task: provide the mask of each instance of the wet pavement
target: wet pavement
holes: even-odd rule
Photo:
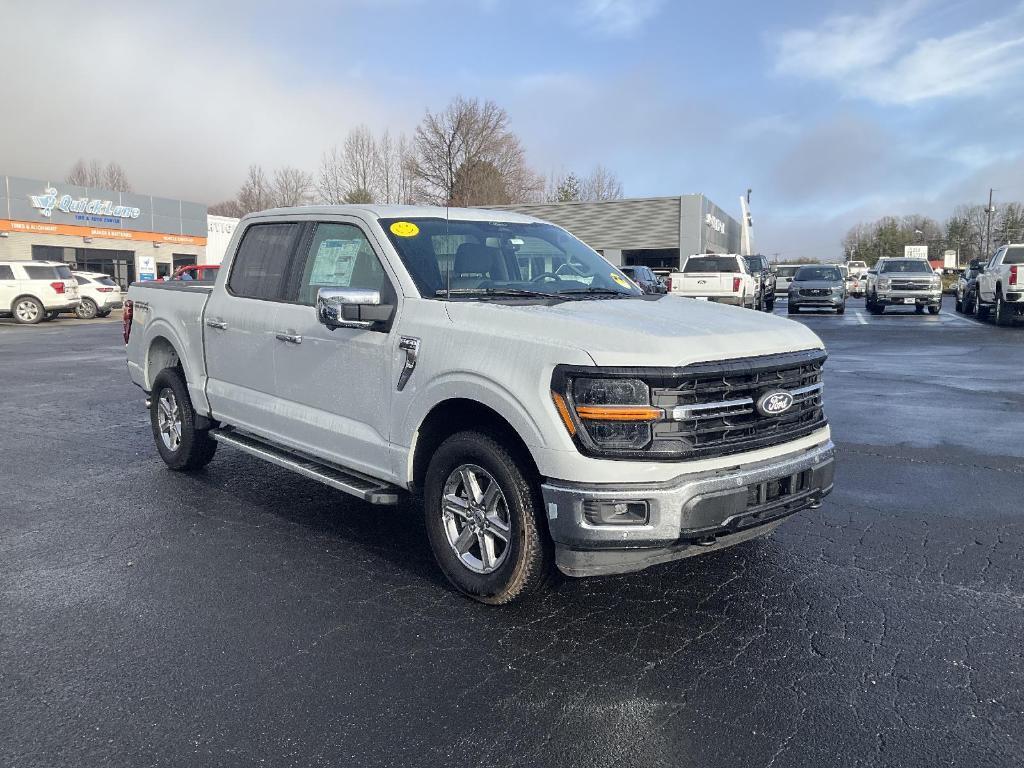
[[[507,609],[486,608],[452,593],[434,566],[416,508],[376,509],[246,456],[223,449],[205,472],[189,476],[167,472],[153,448],[141,394],[126,378],[119,323],[64,320],[29,328],[0,324],[0,765],[53,765],[672,766],[1020,765],[1024,760],[1024,561],[1024,387],[1024,328],[1002,329],[956,316],[868,315],[855,300],[845,316],[801,316],[828,344],[826,403],[840,455],[836,491],[819,510],[795,515],[770,538],[628,576],[564,581],[544,596]]]

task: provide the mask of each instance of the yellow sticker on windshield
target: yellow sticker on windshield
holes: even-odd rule
[[[406,221],[398,221],[390,224],[390,231],[395,235],[401,237],[413,237],[419,234],[419,227],[414,223]]]
[[[614,272],[611,275],[612,280],[622,287],[627,288],[631,287],[627,280],[618,273]]]

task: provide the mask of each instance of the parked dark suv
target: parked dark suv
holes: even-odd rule
[[[767,258],[761,255],[749,255],[743,257],[747,264],[749,271],[754,275],[758,282],[758,299],[757,308],[769,312],[773,312],[775,301],[775,278]]]
[[[642,289],[645,294],[662,294],[667,293],[667,288],[657,275],[648,267],[637,265],[619,267],[620,271],[625,274]]]

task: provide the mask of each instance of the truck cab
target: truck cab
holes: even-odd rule
[[[241,219],[214,283],[151,282],[132,285],[124,323],[131,380],[146,392],[154,441],[161,458],[174,471],[193,471],[209,463],[220,445],[245,452],[374,504],[393,504],[406,495],[418,500],[437,565],[456,588],[480,602],[500,605],[542,588],[555,568],[572,577],[625,572],[708,552],[769,533],[794,512],[818,507],[832,488],[834,451],[822,403],[825,349],[813,331],[787,320],[667,295],[645,294],[612,265],[561,227],[507,211],[399,206],[319,206],[267,211]]]

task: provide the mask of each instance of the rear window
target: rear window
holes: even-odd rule
[[[252,224],[246,231],[234,260],[228,286],[231,293],[241,297],[269,300],[283,300],[290,261],[300,229],[299,223]]]
[[[907,259],[905,260],[895,260],[884,262],[881,267],[880,272],[884,274],[899,273],[933,273],[932,268],[928,262],[922,259]]]
[[[1024,247],[1009,247],[1004,255],[1003,263],[1011,265],[1016,264],[1024,264]]]
[[[39,280],[73,279],[70,269],[65,266],[55,266],[25,265],[24,268],[28,279]]]
[[[736,257],[695,256],[688,259],[683,270],[684,273],[737,273],[741,271],[738,263]]]
[[[13,271],[11,267],[7,265],[0,265],[0,280],[9,280],[14,279]]]
[[[109,277],[105,276],[101,277],[93,278],[94,282],[104,286],[111,287],[117,287],[117,283]]]

